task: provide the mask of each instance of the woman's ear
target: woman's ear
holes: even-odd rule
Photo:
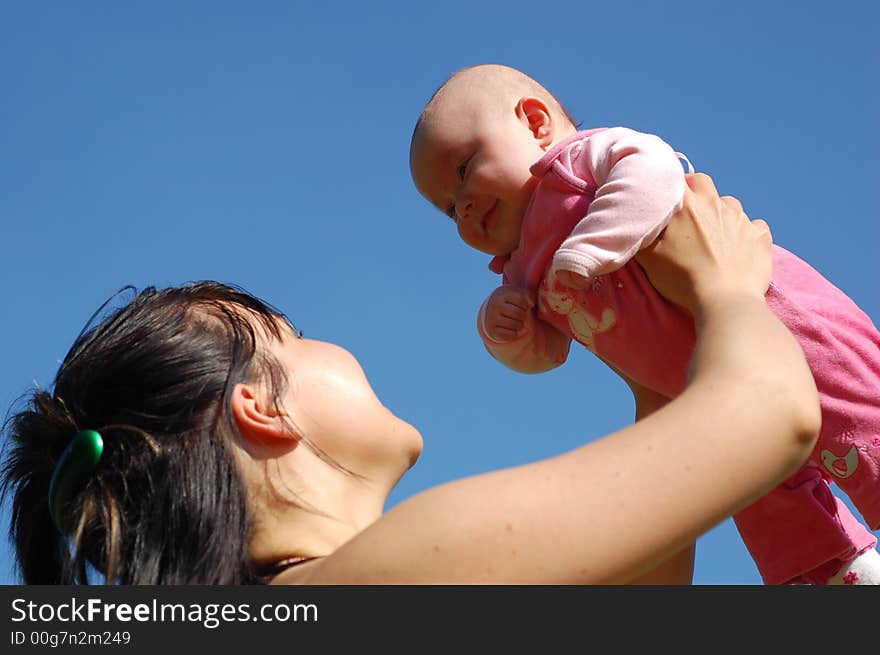
[[[271,395],[259,386],[245,383],[238,383],[233,390],[231,400],[231,406],[232,414],[242,438],[250,442],[263,443],[279,439],[291,439],[298,440],[299,436],[291,431],[289,423],[284,420],[284,416],[278,411]]]
[[[515,109],[517,117],[527,126],[541,147],[546,150],[552,145],[554,129],[553,118],[546,104],[538,97],[523,97],[518,101]]]

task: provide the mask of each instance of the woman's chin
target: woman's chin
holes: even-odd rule
[[[406,421],[398,417],[392,413],[393,419],[393,424],[390,431],[389,437],[395,445],[395,449],[400,455],[400,463],[403,468],[402,475],[415,464],[420,456],[423,449],[423,439],[419,431],[412,425]]]
[[[407,469],[411,468],[418,461],[423,449],[423,439],[419,431],[412,425],[400,419],[402,433],[401,440],[407,464]]]

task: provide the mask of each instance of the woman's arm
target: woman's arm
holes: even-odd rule
[[[763,295],[769,282],[770,242],[766,226],[751,224],[732,202],[719,199],[708,177],[696,176],[696,193],[686,192],[684,207],[672,219],[665,235],[642,262],[660,292],[693,312],[698,334],[689,385],[677,399],[633,425],[566,454],[535,463],[458,480],[423,492],[401,503],[314,568],[307,582],[318,584],[471,583],[621,583],[647,573],[690,546],[698,536],[770,490],[803,462],[814,444],[819,427],[818,399],[813,380],[797,342],[764,304]]]
[[[692,585],[693,579],[696,544],[691,544],[653,569],[635,578],[625,581],[629,585]]]

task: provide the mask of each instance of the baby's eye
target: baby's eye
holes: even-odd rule
[[[463,180],[466,174],[468,161],[466,161],[460,165],[457,170],[458,174],[460,180]]]
[[[448,217],[455,221],[457,220],[455,205],[450,205],[445,212]]]

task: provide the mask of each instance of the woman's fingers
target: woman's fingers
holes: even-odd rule
[[[700,193],[717,196],[718,194],[714,182],[711,177],[703,173],[695,173],[686,175],[686,180],[690,189],[696,193]]]
[[[771,232],[768,224],[762,219],[755,219],[751,221],[753,226],[760,231],[763,237],[772,244],[772,232]]]
[[[743,207],[740,201],[736,198],[732,196],[723,196],[720,200],[733,209],[738,211],[744,213]]]
[[[660,237],[636,256],[655,288],[665,297],[694,313],[700,304],[721,293],[763,294],[769,284],[772,260],[771,251],[772,237],[765,221],[749,221],[739,200],[731,196],[720,197],[711,178],[704,174],[689,175],[681,209],[674,214]]]

